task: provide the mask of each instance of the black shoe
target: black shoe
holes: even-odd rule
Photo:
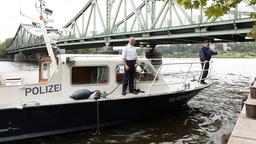
[[[126,92],[122,92],[122,95],[125,96],[126,94]]]
[[[129,92],[136,95],[139,93],[134,90]]]
[[[200,84],[208,84],[204,81],[201,81]]]
[[[144,93],[146,92],[139,89],[133,89],[138,93]]]

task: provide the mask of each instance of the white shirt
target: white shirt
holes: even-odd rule
[[[135,60],[137,58],[137,54],[136,49],[135,47],[129,44],[123,49],[122,54],[122,58],[124,58],[126,60]]]

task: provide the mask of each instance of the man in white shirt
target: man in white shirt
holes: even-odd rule
[[[124,65],[125,71],[123,85],[122,95],[126,95],[126,91],[129,83],[129,92],[134,94],[138,94],[137,93],[134,89],[134,81],[136,69],[135,67],[137,63],[137,55],[136,48],[134,47],[136,43],[136,41],[132,36],[131,38],[130,36],[128,45],[123,49],[122,53],[122,57]]]

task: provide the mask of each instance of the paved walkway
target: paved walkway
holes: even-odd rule
[[[245,107],[244,105],[243,109],[240,114],[236,124],[234,128],[230,138],[228,142],[228,144],[256,144],[256,119],[252,119],[247,117],[246,114]]]

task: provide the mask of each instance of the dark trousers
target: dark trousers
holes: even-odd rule
[[[133,60],[127,60],[126,62],[129,68],[128,70],[125,70],[124,78],[123,83],[123,91],[124,93],[127,89],[129,83],[129,90],[130,92],[134,90],[134,85],[135,71],[136,73],[135,66],[135,62],[137,61]]]
[[[209,62],[204,63],[202,62],[201,64],[203,72],[202,74],[202,78],[201,81],[204,81],[206,78],[208,74],[209,64]],[[204,65],[205,65],[205,66],[204,67]]]

